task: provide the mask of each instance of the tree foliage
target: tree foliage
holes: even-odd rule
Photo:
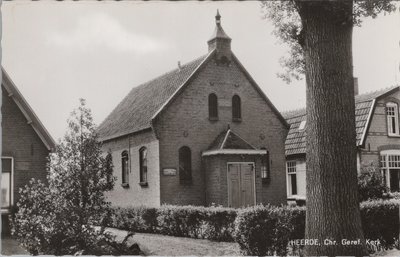
[[[104,193],[112,189],[114,184],[111,154],[104,156],[101,151],[101,145],[97,140],[97,136],[90,110],[85,106],[85,101],[81,100],[78,108],[72,112],[68,125],[69,130],[65,135],[63,140],[58,144],[54,153],[50,155],[46,182],[31,180],[29,184],[20,190],[21,197],[17,205],[18,210],[13,221],[13,233],[24,247],[32,254],[48,254],[61,255],[78,253],[83,254],[114,254],[108,249],[113,245],[118,245],[114,241],[114,237],[104,232],[104,229],[96,229],[95,226],[106,222],[109,217],[110,203],[106,201]]]
[[[273,35],[277,37],[280,43],[288,44],[289,48],[289,52],[284,56],[280,58],[280,63],[284,71],[279,73],[276,75],[289,84],[294,79],[298,80],[303,78],[305,71],[305,66],[304,55],[302,45],[304,29],[302,25],[295,0],[289,0],[287,1],[262,1],[261,6],[263,13],[263,18],[268,19],[274,26]],[[354,1],[353,12],[353,24],[356,26],[360,26],[363,18],[368,17],[376,18],[379,13],[390,13],[396,10],[396,5],[393,1],[387,0],[366,0],[364,1]]]

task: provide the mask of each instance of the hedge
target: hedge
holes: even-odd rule
[[[382,200],[366,201],[361,204],[361,216],[363,229],[365,238],[373,240],[379,239],[379,240],[384,248],[387,248],[393,245],[399,236],[399,208],[400,200],[396,199],[391,200]]]
[[[295,239],[303,239],[305,235],[305,222],[306,208],[284,206],[280,207],[259,205],[243,209],[236,209],[216,207],[178,206],[164,205],[158,208],[139,207],[115,208],[110,226],[121,229],[149,233],[156,233],[174,236],[210,239],[216,241],[236,241],[245,255],[285,255],[298,249],[288,248],[289,241]],[[362,203],[360,207],[362,222],[365,238],[373,240],[379,239],[382,247],[387,248],[392,247],[399,234],[399,208],[400,200],[375,200]]]
[[[140,207],[128,207],[124,208],[118,207],[114,208],[110,226],[116,228],[138,232],[152,233],[156,233],[174,236],[183,237],[202,238],[217,241],[233,241],[234,223],[237,214],[236,210],[231,208],[214,207],[182,206],[164,205],[158,208]]]

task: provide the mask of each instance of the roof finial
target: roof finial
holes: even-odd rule
[[[220,24],[221,23],[220,19],[221,21],[221,14],[220,16],[219,11],[217,8],[217,13],[215,17],[216,21],[216,24]]]

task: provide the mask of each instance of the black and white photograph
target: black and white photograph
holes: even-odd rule
[[[68,0],[1,0],[1,255],[79,255],[206,256],[400,256],[400,2],[384,0],[199,1]]]

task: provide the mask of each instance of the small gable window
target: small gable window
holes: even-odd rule
[[[127,151],[123,151],[121,155],[121,159],[122,177],[122,186],[128,186],[129,184],[129,160],[128,153]]]
[[[191,182],[192,178],[191,156],[191,151],[189,147],[185,146],[184,146],[179,149],[179,171],[180,181],[182,184],[189,183]]]
[[[399,135],[399,129],[398,110],[398,106],[396,103],[390,102],[386,104],[386,114],[387,120],[388,134],[389,136],[394,135]]]
[[[212,120],[218,120],[218,99],[216,95],[216,94],[213,93],[208,96],[208,101],[209,119]]]
[[[235,121],[241,121],[241,100],[239,96],[238,95],[234,95],[232,98],[232,120]]]
[[[299,126],[299,130],[301,131],[305,129],[306,125],[306,121],[305,120],[301,121],[301,122]]]
[[[142,147],[139,151],[140,170],[140,182],[139,184],[143,186],[147,186],[147,149],[146,147]]]

